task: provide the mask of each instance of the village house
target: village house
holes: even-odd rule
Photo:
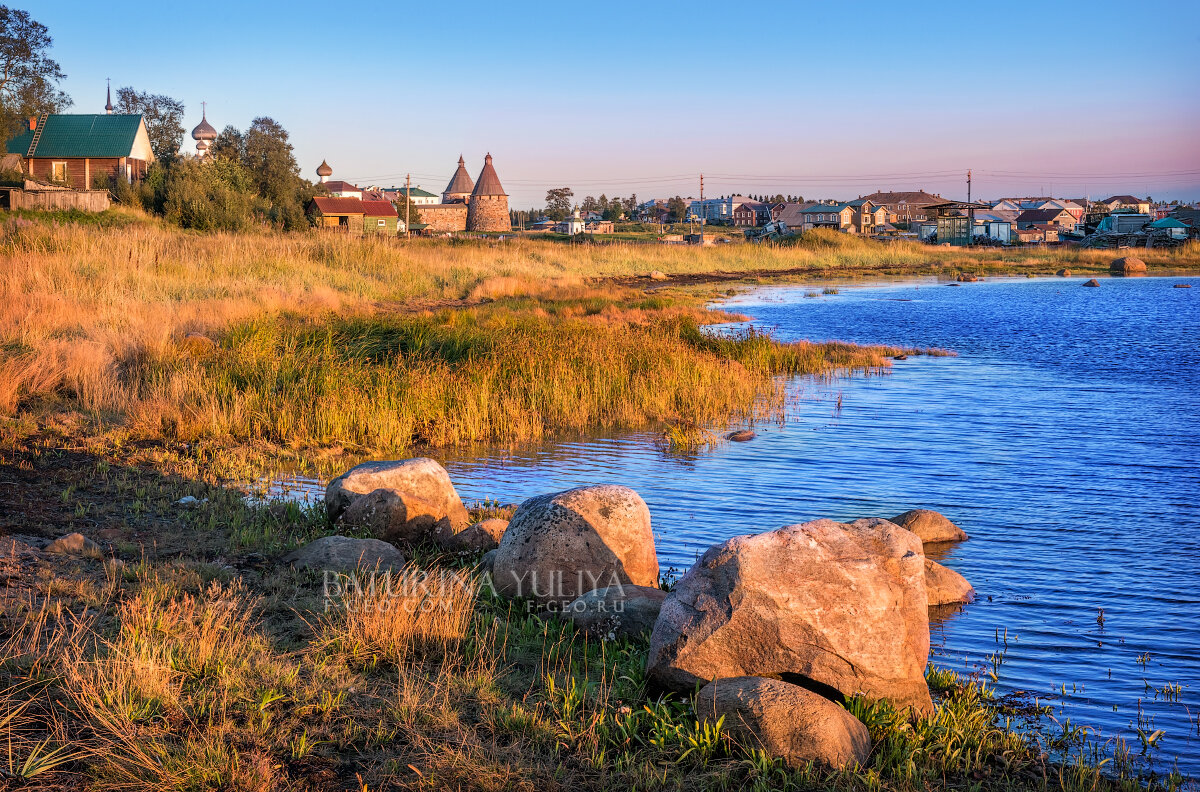
[[[399,228],[397,211],[394,205],[387,201],[374,201],[351,197],[317,196],[310,201],[306,211],[318,229],[337,231],[351,235],[372,234],[381,234],[395,236]]]
[[[771,209],[768,205],[754,201],[746,201],[736,205],[733,211],[732,218],[734,226],[753,227],[764,225],[772,220]]]
[[[1039,224],[1053,226],[1065,231],[1074,231],[1078,221],[1076,217],[1065,209],[1053,208],[1045,208],[1043,209],[1034,209],[1022,211],[1016,218],[1015,223],[1019,229],[1027,228]]]
[[[783,224],[790,230],[797,231],[804,231],[805,218],[803,212],[810,207],[816,205],[816,202],[801,202],[799,203],[784,203],[781,207],[777,216],[774,216],[774,220]]]
[[[339,180],[333,180],[322,182],[320,186],[332,197],[345,198],[362,199],[364,191],[360,188],[350,183]]]
[[[309,203],[306,209],[307,213],[317,228],[325,230],[335,230],[352,234],[362,233],[365,209],[360,198],[354,197],[316,196]]]
[[[875,233],[876,227],[888,224],[890,219],[890,213],[886,207],[877,205],[868,199],[860,198],[846,203],[854,210],[852,223],[846,230],[852,233],[864,234],[869,235]]]
[[[1151,215],[1151,202],[1147,199],[1143,199],[1128,195],[1115,195],[1101,201],[1095,202],[1107,208],[1109,212],[1126,212]]]
[[[818,203],[800,211],[801,224],[800,231],[807,231],[816,228],[828,228],[838,230],[847,230],[853,226],[857,212],[855,208],[843,203],[831,204],[822,204]]]
[[[876,206],[884,207],[889,211],[890,223],[907,223],[926,218],[926,207],[936,204],[943,203],[945,199],[939,195],[926,193],[921,189],[916,191],[888,192],[881,191],[862,197]]]
[[[439,196],[422,189],[418,186],[412,187],[410,192],[407,188],[394,188],[388,191],[388,199],[395,201],[403,202],[407,196],[411,194],[411,205],[418,206],[433,205],[439,203]]]
[[[737,205],[753,202],[748,197],[736,195],[693,201],[689,204],[688,215],[704,222],[715,224],[732,224],[734,211]]]
[[[130,182],[143,178],[149,166],[155,159],[142,115],[86,114],[44,114],[29,118],[21,132],[6,142],[6,151],[21,155],[25,175],[32,179],[83,190],[91,190],[101,176],[107,179],[123,179]]]

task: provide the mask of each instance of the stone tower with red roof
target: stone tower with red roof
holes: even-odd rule
[[[468,204],[467,231],[499,232],[512,230],[507,197],[492,164],[492,157],[489,152],[485,158],[485,164],[474,186]]]

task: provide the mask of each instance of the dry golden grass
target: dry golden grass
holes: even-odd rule
[[[713,345],[695,333],[696,324],[729,319],[692,298],[644,298],[640,291],[589,280],[662,268],[680,272],[717,268],[785,268],[823,256],[838,267],[840,254],[743,246],[728,254],[645,246],[571,247],[543,241],[496,243],[399,242],[312,234],[194,234],[143,219],[106,228],[44,222],[4,225],[0,248],[0,415],[42,409],[81,414],[85,433],[120,424],[147,438],[221,438],[301,446],[330,445],[399,449],[418,443],[445,444],[536,438],[559,430],[616,427],[681,416],[694,420],[720,420],[773,393],[772,375],[882,366],[884,351],[842,347],[779,345],[757,338],[740,345]],[[463,301],[486,299],[501,301],[464,308]]]

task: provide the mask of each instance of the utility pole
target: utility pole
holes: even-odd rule
[[[700,209],[701,213],[700,222],[700,246],[704,247],[704,228],[707,212],[704,202],[704,178],[702,172],[700,175]]]
[[[411,199],[411,174],[406,174],[405,205],[406,213],[405,211],[406,239],[411,239],[410,215]]]
[[[969,168],[967,175],[967,193],[968,213],[967,246],[973,245],[974,233],[974,210],[971,205],[971,190],[972,174]]]

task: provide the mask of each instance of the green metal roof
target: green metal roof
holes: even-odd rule
[[[438,197],[433,193],[426,191],[419,187],[413,187],[411,190],[411,198],[423,198]],[[406,188],[399,188],[398,192],[402,195],[406,194]]]
[[[838,204],[834,205],[828,204],[818,204],[811,207],[801,210],[801,213],[839,213],[848,207],[846,204]]]
[[[41,135],[32,156],[41,158],[58,157],[126,157],[130,155],[142,120],[142,115],[66,114],[51,114],[47,118]],[[22,133],[6,142],[6,148],[8,152],[26,156],[35,132],[26,128]]]
[[[1187,225],[1175,218],[1167,217],[1154,221],[1149,225],[1153,228],[1189,228]]]

